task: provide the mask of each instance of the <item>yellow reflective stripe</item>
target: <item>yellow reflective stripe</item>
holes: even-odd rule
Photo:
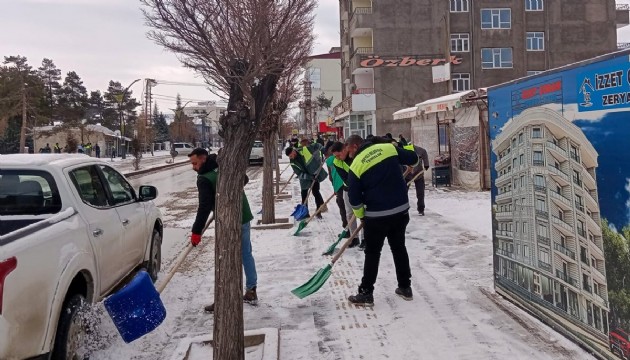
[[[365,212],[365,208],[362,206],[359,208],[358,209],[353,207],[353,212],[356,217],[356,218],[361,219],[364,217]]]
[[[359,158],[356,158],[353,162],[350,169],[358,179],[371,168],[388,158],[398,156],[396,149],[393,144],[376,144],[369,147],[362,151]]]
[[[412,151],[415,151],[413,144],[410,143],[410,144],[403,146],[404,149]]]
[[[343,161],[336,158],[334,158],[333,163],[333,164],[349,173],[350,167],[347,163],[346,163]]]
[[[310,152],[307,147],[302,147],[300,150],[301,155],[304,157],[304,160],[306,164],[308,164],[312,158],[312,154]]]

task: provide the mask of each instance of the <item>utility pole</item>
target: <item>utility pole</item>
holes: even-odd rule
[[[451,64],[451,55],[450,48],[451,50],[450,35],[450,10],[447,4],[447,9],[446,13],[444,17],[445,23],[445,66],[446,70],[448,73],[446,84],[446,93],[447,95],[452,93]]]
[[[26,85],[23,80],[22,83],[22,122],[20,134],[20,153],[22,153],[26,152],[25,149],[26,134],[27,120],[27,109],[26,98],[27,100],[26,93]]]
[[[312,128],[313,130],[312,121],[312,101],[311,99],[312,93],[309,69],[307,69],[305,73],[304,90],[304,113],[305,119],[304,117],[305,123],[305,135],[312,139]]]

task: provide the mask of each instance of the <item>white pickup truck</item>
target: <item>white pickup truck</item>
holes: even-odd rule
[[[145,268],[155,281],[161,265],[162,222],[160,213],[152,201],[158,194],[154,186],[140,186],[138,194],[120,173],[103,161],[84,155],[55,154],[17,155],[0,155],[0,359],[76,359],[83,332],[79,314],[83,302],[98,302],[113,291],[126,278],[140,268]]]

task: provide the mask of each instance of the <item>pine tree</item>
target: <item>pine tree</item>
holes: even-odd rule
[[[60,81],[61,79],[61,70],[57,68],[52,59],[44,58],[41,66],[38,70],[39,76],[42,80],[45,88],[45,95],[43,101],[43,106],[46,110],[44,114],[48,119],[48,124],[52,125],[55,118],[55,113],[58,93],[61,87]]]
[[[169,141],[169,128],[165,117],[163,113],[158,113],[160,114],[154,117],[155,139],[156,142],[164,142]]]
[[[90,92],[90,96],[88,100],[88,113],[87,118],[89,123],[94,124],[98,123],[102,123],[104,118],[104,114],[106,107],[105,101],[100,91],[96,90]]]
[[[132,97],[132,91],[128,90],[123,96],[124,89],[120,82],[111,80],[107,90],[104,94],[105,103],[104,120],[103,125],[110,127],[112,130],[117,129],[121,129],[120,117],[122,111],[125,136],[128,136],[132,131],[137,118],[137,114],[135,110],[140,104],[136,99]]]

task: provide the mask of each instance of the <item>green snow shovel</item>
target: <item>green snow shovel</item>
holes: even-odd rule
[[[348,225],[344,229],[339,235],[338,239],[325,250],[326,251],[321,254],[324,255],[332,255],[337,246],[345,236],[349,233],[349,229],[352,223],[355,221],[356,217],[354,214],[348,222]]]
[[[331,274],[332,268],[342,255],[347,247],[351,244],[352,240],[357,236],[359,232],[363,227],[363,223],[362,222],[341,247],[339,252],[335,255],[331,261],[331,263],[322,268],[308,281],[304,284],[296,288],[291,291],[294,295],[301,299],[302,299],[318,291],[325,283]]]
[[[301,220],[299,224],[297,229],[293,235],[296,236],[306,227],[308,223],[320,213],[321,213],[323,209],[327,206],[328,202],[337,194],[333,193],[325,202],[325,203],[321,205],[313,215],[307,219]]]

